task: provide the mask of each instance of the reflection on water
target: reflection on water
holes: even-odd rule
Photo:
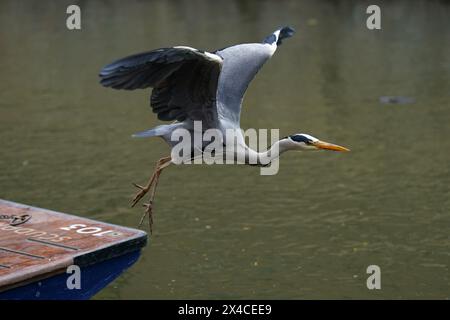
[[[444,1],[393,1],[382,5],[382,32],[365,29],[367,3],[352,1],[201,1],[152,1],[78,1],[82,9],[82,31],[68,31],[65,27],[67,1],[11,1],[0,1],[0,148],[0,197],[129,226],[136,226],[142,211],[127,206],[134,191],[131,182],[145,182],[156,160],[169,152],[159,139],[133,140],[129,135],[158,123],[148,106],[148,90],[129,92],[104,89],[97,82],[98,69],[115,58],[153,48],[183,44],[210,50],[237,43],[259,41],[277,27],[288,23],[299,31],[281,47],[251,85],[246,96],[242,120],[243,128],[280,128],[282,134],[303,132],[352,148],[352,153],[289,153],[282,157],[280,172],[275,176],[259,176],[259,169],[240,166],[176,166],[163,172],[157,196],[154,234],[140,261],[131,270],[96,296],[100,298],[449,298],[449,285],[450,139],[450,27],[450,6]],[[366,289],[366,267],[374,263],[382,267],[382,290],[375,292]],[[403,96],[415,99],[412,104],[381,104],[381,96]]]

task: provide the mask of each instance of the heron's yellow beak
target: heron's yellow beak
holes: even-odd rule
[[[342,146],[337,145],[325,142],[318,140],[320,141],[313,142],[312,144],[316,147],[320,149],[323,149],[335,151],[350,151],[350,150]]]

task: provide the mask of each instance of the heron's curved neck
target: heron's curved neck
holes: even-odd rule
[[[257,161],[258,164],[262,165],[266,165],[276,159],[283,153],[289,150],[290,149],[288,145],[285,140],[286,139],[283,139],[276,141],[269,149],[263,152],[258,152],[249,148],[247,149],[254,154],[250,154],[250,156],[256,157]],[[252,159],[249,156],[250,160]]]

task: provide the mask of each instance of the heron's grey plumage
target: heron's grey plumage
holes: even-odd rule
[[[134,135],[138,137],[161,136],[171,145],[170,135],[176,128],[183,128],[192,131],[194,120],[202,121],[203,130],[213,128],[218,129],[225,133],[226,129],[239,129],[242,100],[249,84],[263,65],[273,54],[277,47],[277,43],[281,43],[280,31],[289,29],[283,28],[274,32],[261,43],[240,44],[222,49],[212,53],[202,51],[188,47],[163,48],[130,56],[116,61],[104,67],[100,72],[101,84],[107,87],[130,90],[149,87],[153,88],[150,100],[150,105],[161,121],[178,121],[169,125],[162,125]]]
[[[249,84],[263,65],[272,55],[276,49],[276,45],[263,44],[257,43],[252,43],[248,44],[242,44],[226,48],[215,53],[223,58],[223,66],[219,78],[217,94],[217,107],[219,119],[223,127],[228,128],[240,128],[240,117],[242,101],[246,90]]]
[[[275,31],[260,43],[251,43],[232,46],[210,53],[187,47],[163,48],[127,57],[116,61],[104,67],[100,72],[101,84],[107,87],[130,90],[149,87],[153,88],[150,100],[151,107],[161,121],[174,121],[167,125],[161,125],[133,135],[137,137],[146,137],[157,136],[163,138],[171,148],[171,155],[158,160],[151,178],[145,186],[134,184],[139,190],[132,202],[133,207],[150,191],[150,197],[139,225],[141,225],[145,216],[149,216],[150,232],[152,224],[152,206],[161,171],[172,163],[179,164],[199,160],[211,163],[222,157],[226,161],[231,160],[236,163],[260,166],[268,166],[284,152],[290,150],[312,150],[325,149],[337,151],[350,151],[346,148],[324,142],[305,134],[296,134],[277,141],[266,151],[259,152],[247,146],[240,128],[240,117],[243,98],[249,84],[263,65],[274,53],[284,38],[290,37],[294,32],[293,28],[285,27]],[[228,129],[232,129],[233,136],[229,135]],[[197,119],[201,124],[199,129]],[[208,131],[214,129],[219,131]]]
[[[213,126],[217,118],[216,103],[215,105],[217,83],[222,62],[219,56],[213,56],[189,47],[177,47],[175,48],[163,48],[127,57],[116,61],[103,68],[100,73],[102,85],[113,88],[130,90],[150,87],[154,88],[149,101],[154,113],[157,113],[159,120],[170,121],[200,120],[208,126]]]

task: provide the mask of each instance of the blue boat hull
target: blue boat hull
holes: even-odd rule
[[[136,262],[141,254],[140,249],[120,256],[91,265],[81,267],[81,289],[68,289],[66,283],[70,274],[64,273],[19,287],[8,290],[0,293],[0,299],[5,300],[85,300],[89,299],[105,287]]]

